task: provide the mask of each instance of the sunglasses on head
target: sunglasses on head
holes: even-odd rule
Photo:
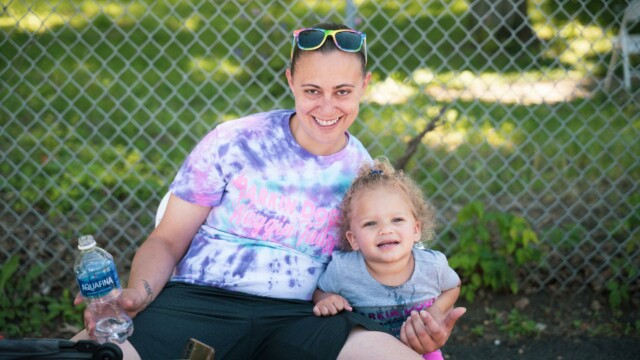
[[[366,35],[365,33],[349,29],[329,30],[314,28],[303,28],[293,31],[293,41],[292,45],[291,58],[293,58],[293,51],[295,46],[302,50],[315,50],[321,47],[325,42],[327,37],[331,36],[336,47],[341,50],[347,52],[359,52],[365,46],[364,56],[366,65],[367,58],[366,51]]]

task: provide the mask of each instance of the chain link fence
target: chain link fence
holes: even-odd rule
[[[637,269],[640,257],[640,87],[635,79],[630,89],[624,86],[622,57],[610,62],[627,1],[486,0],[354,1],[226,1],[194,0],[132,1],[68,0],[28,1],[4,0],[0,9],[0,172],[0,263],[19,255],[23,269],[40,264],[50,269],[51,286],[69,287],[77,236],[90,232],[118,259],[121,272],[127,271],[135,251],[154,226],[155,209],[184,158],[199,139],[220,122],[259,111],[294,107],[284,76],[293,29],[323,21],[344,22],[366,32],[372,82],[352,131],[374,154],[399,159],[407,153],[407,143],[442,113],[434,130],[426,133],[405,168],[422,186],[439,211],[440,234],[452,233],[449,242],[436,239],[436,245],[449,250],[457,238],[451,226],[460,210],[470,202],[481,201],[487,209],[518,214],[533,225],[545,255],[540,263],[528,266],[524,281],[533,289],[603,290],[611,281],[637,293],[640,282]],[[631,66],[638,71],[638,58],[631,57]],[[610,85],[606,88],[603,80],[610,69]]]

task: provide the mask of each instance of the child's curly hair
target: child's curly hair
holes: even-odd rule
[[[387,158],[383,157],[378,157],[371,163],[366,163],[361,166],[355,179],[346,193],[341,203],[339,224],[340,228],[340,239],[339,246],[342,250],[349,251],[353,250],[345,235],[350,228],[352,212],[352,203],[355,196],[365,190],[370,190],[379,187],[392,186],[403,192],[411,202],[414,218],[421,223],[421,242],[426,242],[432,240],[436,226],[435,211],[435,207],[427,200],[426,200],[422,191],[413,180],[406,176],[402,170],[396,171]]]

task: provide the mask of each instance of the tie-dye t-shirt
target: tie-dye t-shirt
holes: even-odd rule
[[[262,296],[309,300],[338,240],[337,221],[340,201],[351,183],[360,165],[372,159],[361,143],[354,137],[346,133],[348,145],[338,153],[327,156],[316,156],[303,149],[293,138],[288,122],[294,111],[280,110],[250,116],[220,124],[199,143],[184,162],[170,188],[173,194],[191,203],[213,207],[204,224],[200,227],[183,259],[177,265],[171,280],[212,286]]]
[[[360,251],[352,251],[348,252],[334,251],[332,260],[318,282],[318,287],[324,291],[339,294],[348,300],[354,311],[378,322],[393,334],[399,336],[401,326],[413,309],[417,311],[430,307],[441,292],[457,287],[460,281],[455,271],[449,266],[445,255],[438,251],[413,248],[415,263],[413,274],[408,281],[399,286],[387,286],[380,283],[368,273],[364,259]]]

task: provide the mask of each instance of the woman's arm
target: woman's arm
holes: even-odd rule
[[[409,318],[403,325],[401,329],[401,341],[415,351],[422,354],[434,351],[445,345],[457,320],[466,313],[466,308],[458,307],[450,310],[444,314],[442,318],[435,319],[430,313],[424,310],[419,313],[414,311]]]
[[[466,308],[452,308],[460,295],[460,282],[457,287],[444,291],[428,309],[418,312],[414,311],[401,328],[400,338],[403,343],[410,347],[415,351],[422,354],[434,351],[445,345],[453,328],[458,319],[466,312]]]
[[[157,296],[169,279],[177,263],[184,255],[197,231],[204,222],[211,208],[190,203],[172,194],[161,222],[153,231],[135,254],[132,265],[128,283],[128,291],[124,293],[121,302],[124,308],[133,316],[144,309]]]
[[[161,222],[140,247],[134,257],[127,287],[123,291],[119,301],[124,310],[133,318],[148,305],[157,295],[165,285],[172,273],[178,261],[182,258],[195,234],[206,218],[211,208],[195,205],[185,201],[172,194]],[[84,319],[85,327],[89,336],[93,336],[95,328],[95,320],[87,307],[84,312]],[[80,305],[84,300],[79,292],[74,301],[74,305]]]

